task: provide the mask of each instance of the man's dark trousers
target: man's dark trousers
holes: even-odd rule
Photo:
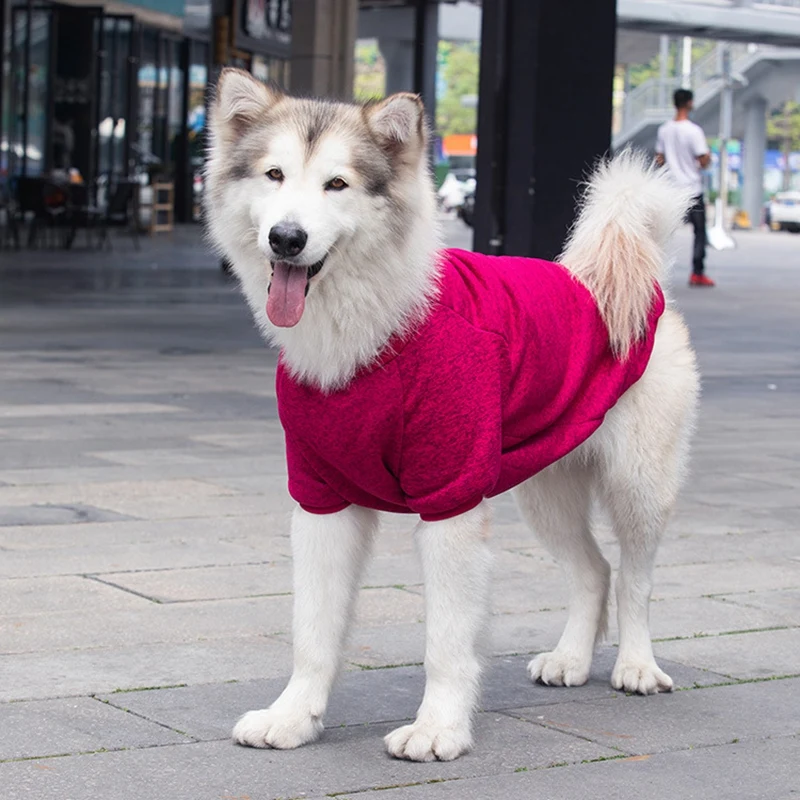
[[[693,266],[693,273],[696,275],[703,275],[705,268],[705,254],[707,241],[706,236],[706,212],[704,198],[702,194],[693,198],[692,205],[687,213],[687,220],[692,224],[694,231]]]

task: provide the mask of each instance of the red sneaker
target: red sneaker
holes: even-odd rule
[[[711,287],[715,286],[715,282],[703,274],[698,275],[696,274],[692,274],[689,283],[690,286],[700,286]]]

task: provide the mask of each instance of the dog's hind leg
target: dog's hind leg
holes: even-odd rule
[[[619,629],[619,650],[611,681],[615,688],[645,694],[671,690],[674,682],[657,666],[653,653],[649,629],[649,604],[656,551],[676,499],[686,469],[698,390],[698,377],[685,329],[676,313],[667,311],[659,324],[654,351],[646,372],[607,415],[603,425],[588,443],[598,464],[598,485],[601,499],[608,512],[620,545],[620,566],[616,589]]]
[[[323,718],[331,689],[339,669],[345,640],[352,617],[358,586],[377,526],[377,512],[351,505],[342,511],[328,515],[314,515],[297,508],[292,519],[292,539],[294,582],[294,613],[293,626],[294,670],[286,689],[269,708],[247,712],[237,723],[233,732],[233,741],[246,746],[290,749],[315,740],[323,730]]]
[[[518,487],[514,493],[524,518],[564,571],[569,588],[569,614],[566,627],[554,651],[537,655],[528,665],[531,679],[550,685],[576,686],[584,684],[588,678],[595,644],[606,632],[607,602],[610,579],[610,567],[600,551],[590,529],[590,516],[592,469],[573,457],[549,467]]]
[[[489,532],[489,513],[487,504],[483,502],[474,509],[457,517],[436,522],[421,522],[417,530],[417,544],[423,566],[426,614],[425,692],[414,723],[398,728],[385,737],[386,748],[392,756],[416,761],[453,760],[472,747],[472,719],[478,700],[481,665],[478,651],[479,641],[486,623],[491,565],[491,555],[487,541]]]

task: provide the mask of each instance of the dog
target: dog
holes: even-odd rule
[[[605,633],[611,570],[593,538],[589,517],[594,498],[606,510],[620,545],[621,559],[616,591],[620,644],[610,683],[617,689],[644,694],[671,690],[674,684],[654,660],[647,614],[656,549],[685,474],[700,382],[686,327],[657,286],[668,242],[691,200],[641,156],[627,152],[596,167],[558,264],[439,250],[424,110],[417,96],[402,93],[365,105],[292,98],[232,68],[220,75],[210,116],[210,149],[206,173],[208,230],[213,243],[232,265],[260,331],[281,350],[277,379],[279,413],[286,432],[289,491],[298,502],[291,524],[294,571],[294,670],[286,688],[270,707],[245,713],[232,731],[235,742],[254,747],[293,748],[317,739],[341,658],[356,594],[381,511],[410,511],[421,516],[414,535],[424,574],[426,614],[426,689],[415,720],[384,737],[390,755],[416,761],[453,760],[473,747],[472,725],[480,688],[479,640],[487,618],[490,566],[488,497],[512,488],[523,517],[563,568],[571,592],[567,625],[556,647],[529,662],[530,679],[549,685],[577,686],[587,682],[595,644]]]

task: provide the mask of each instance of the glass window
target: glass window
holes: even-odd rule
[[[183,126],[183,110],[184,72],[181,65],[180,43],[176,40],[166,39],[166,51],[169,76],[169,85],[167,99],[167,145],[166,160],[170,166],[170,172],[174,171],[178,156],[180,139]]]
[[[200,219],[202,203],[203,183],[204,139],[206,118],[205,107],[205,95],[208,77],[208,44],[190,40],[189,47],[189,71],[186,126],[187,134],[187,147],[191,179],[192,205],[192,217],[196,222]]]
[[[141,52],[137,79],[138,87],[138,143],[139,159],[145,164],[149,163],[155,153],[154,136],[154,123],[157,59],[157,40],[155,32],[144,29],[141,36]]]
[[[30,52],[30,64],[27,111],[28,125],[26,151],[27,175],[37,175],[44,171],[45,163],[44,155],[46,147],[48,98],[50,61],[50,14],[45,11],[35,11],[31,13]]]

